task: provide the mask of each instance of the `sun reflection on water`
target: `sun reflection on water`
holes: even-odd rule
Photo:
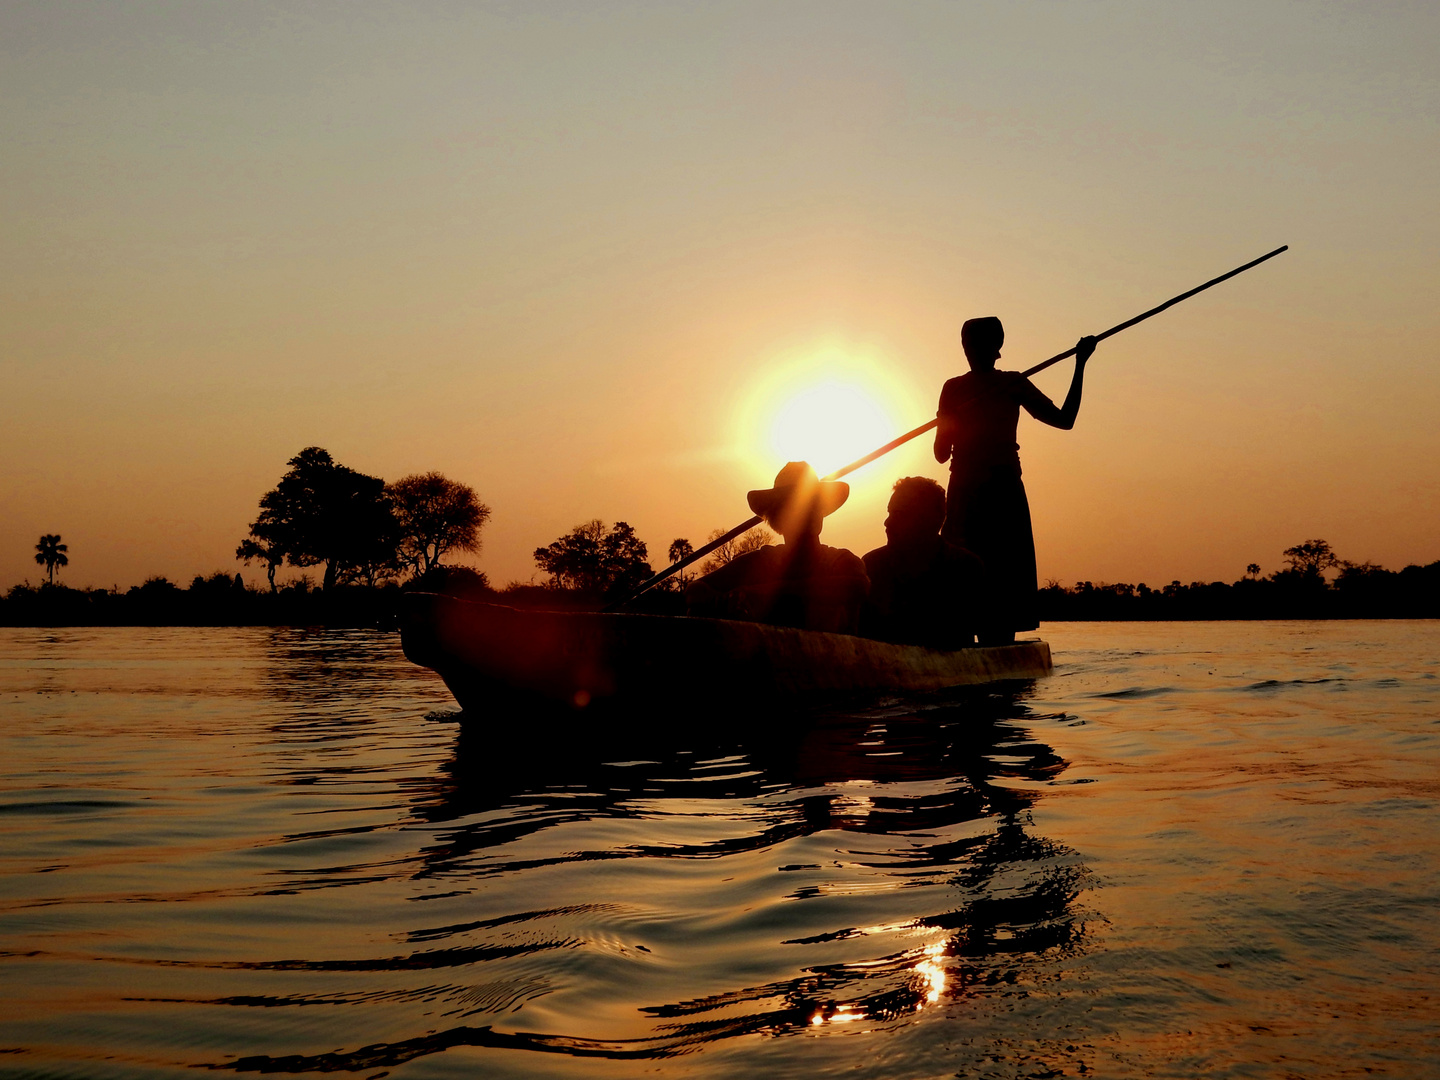
[[[949,976],[942,962],[947,950],[947,942],[943,939],[932,942],[921,949],[913,970],[917,977],[912,1011],[917,1012],[940,1003],[946,991]],[[898,1013],[883,1009],[875,1016],[861,1004],[850,1002],[840,1002],[819,1007],[809,1017],[809,1027],[816,1028],[829,1024],[839,1024],[871,1019],[893,1019]],[[867,964],[863,962],[852,965],[854,969],[888,966],[885,961],[873,961]]]
[[[852,1003],[842,1003],[835,1006],[831,1012],[827,1014],[823,1011],[817,1011],[812,1017],[810,1022],[812,1026],[820,1026],[828,1023],[833,1024],[860,1021],[868,1018],[864,1010]]]
[[[916,1011],[939,1002],[946,986],[947,975],[939,960],[944,955],[946,946],[944,941],[938,941],[926,946],[923,950],[924,958],[916,966],[915,970],[923,981],[924,988],[924,1000],[916,1004]]]

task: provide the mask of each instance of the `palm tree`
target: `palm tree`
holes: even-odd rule
[[[676,538],[669,546],[667,554],[669,559],[672,564],[689,557],[695,552],[693,546],[686,538]],[[676,573],[672,579],[670,587],[677,589],[682,593],[695,577],[693,572],[683,570]]]
[[[69,547],[61,541],[61,536],[57,534],[44,534],[40,539],[36,546],[35,560],[37,564],[42,564],[46,567],[49,577],[49,582],[53,585],[55,568],[68,565],[68,559],[66,553]]]
[[[1255,563],[1251,563],[1247,565],[1246,571],[1247,575],[1257,578],[1259,576],[1261,569],[1260,565]]]

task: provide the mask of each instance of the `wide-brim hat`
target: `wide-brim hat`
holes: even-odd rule
[[[754,513],[768,517],[792,500],[814,500],[819,506],[822,516],[827,516],[846,502],[850,490],[848,484],[840,481],[820,481],[813,468],[806,462],[789,462],[778,472],[772,488],[749,491],[747,495],[748,504]]]

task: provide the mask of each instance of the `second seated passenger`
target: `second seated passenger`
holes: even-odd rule
[[[926,477],[907,477],[895,483],[885,523],[887,543],[862,557],[872,586],[862,619],[862,631],[868,635],[891,641],[951,648],[971,644],[981,623],[985,600],[986,579],[980,561],[968,551],[943,539],[940,532],[946,516],[946,492],[938,483]]]

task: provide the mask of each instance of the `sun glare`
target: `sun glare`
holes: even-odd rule
[[[878,402],[859,385],[835,379],[827,379],[796,394],[777,408],[769,433],[769,448],[781,461],[806,460],[815,465],[820,472],[827,472],[861,456],[893,437],[893,422]]]
[[[798,362],[780,365],[753,393],[747,413],[747,442],[759,465],[772,471],[787,461],[808,461],[822,476],[870,452],[913,424],[913,404],[884,365],[835,351],[823,351]]]

